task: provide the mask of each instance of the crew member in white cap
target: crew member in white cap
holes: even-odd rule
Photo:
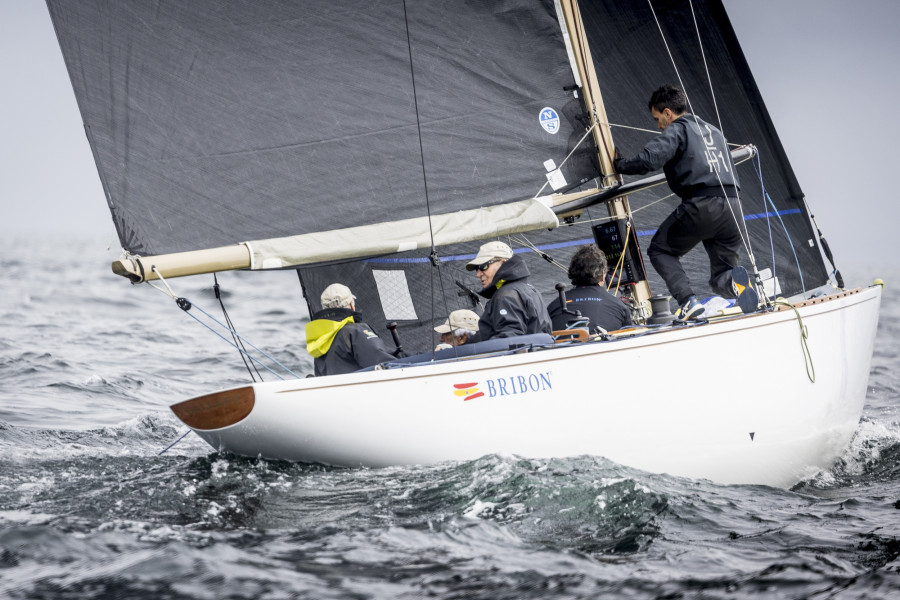
[[[474,340],[478,333],[479,316],[474,311],[465,309],[460,309],[451,312],[447,320],[440,326],[434,327],[434,331],[440,334],[440,343],[435,350],[450,348],[454,346],[458,346]]]
[[[481,246],[475,258],[466,265],[467,270],[474,270],[481,281],[483,288],[478,294],[488,299],[479,322],[479,332],[481,340],[539,333],[552,333],[551,321],[541,294],[526,280],[531,274],[522,256],[515,256],[509,246],[503,242],[493,241]]]
[[[307,350],[314,358],[315,376],[332,375],[346,373],[396,359],[387,350],[383,342],[362,319],[362,314],[356,311],[355,297],[347,286],[335,282],[323,290],[320,298],[322,309],[315,313],[306,327]]]

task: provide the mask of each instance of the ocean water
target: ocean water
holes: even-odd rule
[[[236,352],[157,290],[130,284],[110,273],[108,263],[117,256],[97,240],[54,240],[53,245],[6,239],[0,247],[0,597],[19,599],[81,598],[163,599],[414,598],[668,598],[900,598],[900,318],[900,278],[877,273],[887,281],[864,414],[854,439],[834,467],[788,490],[756,486],[733,486],[645,473],[594,456],[542,461],[503,455],[413,468],[337,469],[221,455],[191,434],[167,449],[186,432],[167,407],[175,401],[247,380],[247,372]],[[294,273],[227,273],[219,276],[228,313],[240,333],[297,373],[309,373],[312,364],[302,347],[306,312]],[[221,320],[209,277],[170,281],[173,291]],[[876,273],[844,274],[850,283],[865,283]]]

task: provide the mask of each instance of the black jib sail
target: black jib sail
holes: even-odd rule
[[[566,273],[543,258],[565,264],[576,245],[592,242],[591,226],[607,218],[605,205],[589,208],[573,224],[559,228],[549,211],[522,201],[552,192],[546,174],[562,164],[559,192],[602,186],[597,151],[587,130],[593,118],[612,123],[615,142],[625,153],[637,151],[652,134],[614,126],[648,127],[647,97],[661,83],[684,85],[696,114],[721,126],[731,142],[758,146],[765,196],[753,162],[739,166],[750,243],[760,269],[773,269],[785,296],[821,285],[828,278],[801,194],[720,2],[653,2],[662,34],[646,2],[584,2],[580,16],[586,30],[607,115],[586,106],[575,64],[583,54],[573,50],[559,3],[548,0],[486,2],[397,0],[321,2],[181,0],[163,3],[47,0],[123,249],[135,255],[168,254],[250,242],[254,268],[297,266],[310,311],[317,310],[320,290],[335,281],[350,285],[368,322],[389,342],[385,324],[396,321],[408,352],[433,348],[431,329],[456,308],[473,306],[463,287],[480,287],[464,266],[482,241],[500,237],[528,256],[533,283],[551,299]],[[645,247],[653,230],[679,201],[662,186],[630,196],[639,240]],[[685,257],[691,277],[703,294],[708,268],[702,248]],[[269,239],[307,236],[268,259]],[[646,260],[652,291],[667,293]],[[471,212],[484,216],[455,221],[456,215]]]
[[[613,124],[657,129],[646,108],[651,91],[665,82],[684,88],[693,113],[720,127],[731,144],[752,144],[758,148],[758,158],[738,166],[745,222],[749,232],[749,241],[760,270],[769,268],[778,278],[782,295],[788,296],[823,285],[828,279],[819,247],[819,239],[811,225],[804,198],[723,7],[719,0],[655,0],[651,3],[597,0],[580,4],[592,49],[596,73],[602,88],[609,121]],[[653,203],[671,192],[666,185],[631,196],[631,204],[645,248],[649,243],[649,234],[680,201],[675,197]],[[655,134],[613,126],[616,144],[626,156],[635,153]],[[694,283],[704,283],[708,277],[708,263],[702,247],[683,259]],[[662,291],[666,288],[650,269],[652,289]]]

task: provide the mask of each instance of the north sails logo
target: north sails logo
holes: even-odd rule
[[[534,393],[552,390],[551,371],[539,373],[532,373],[526,376],[522,375],[484,380],[484,392],[479,388],[480,382],[454,384],[454,395],[461,397],[466,401],[485,396],[489,398],[500,396]]]
[[[549,133],[554,135],[558,133],[560,126],[560,119],[558,114],[552,107],[543,107],[540,112],[539,120],[542,128]]]

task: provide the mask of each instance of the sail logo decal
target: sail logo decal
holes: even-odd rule
[[[558,133],[560,126],[560,120],[557,112],[552,107],[546,107],[541,109],[539,119],[542,128],[549,133],[554,135]]]
[[[466,401],[483,396],[484,396],[484,393],[479,391],[477,387],[478,383],[468,383],[454,384],[455,391],[453,392],[457,396],[465,396],[464,401]]]
[[[493,398],[503,396],[538,393],[552,390],[551,371],[489,379],[484,380],[483,387],[479,387],[482,382],[464,383],[454,384],[454,395],[466,401],[481,397]]]

